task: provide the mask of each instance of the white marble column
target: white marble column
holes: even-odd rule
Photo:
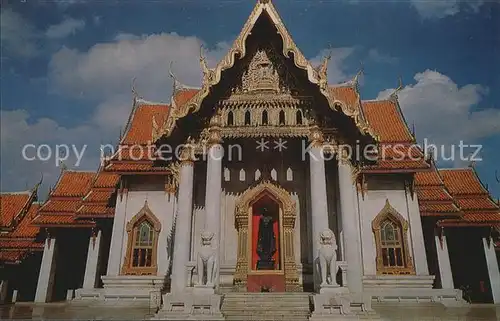
[[[440,237],[436,235],[435,237],[435,241],[437,252],[437,257],[438,261],[441,284],[443,289],[454,289],[454,285],[453,278],[449,256],[446,236],[442,235],[440,240]]]
[[[322,148],[320,145],[316,147],[312,147],[309,154],[310,172],[310,184],[312,220],[313,254],[314,269],[313,271],[315,286],[320,277],[318,273],[317,262],[320,245],[319,238],[320,233],[329,227],[328,214],[326,180],[325,166]]]
[[[181,165],[179,181],[178,204],[178,209],[176,217],[176,221],[173,256],[173,262],[171,278],[171,292],[176,294],[184,292],[186,287],[187,273],[186,265],[189,261],[191,233],[191,221],[193,202],[194,163],[188,160],[184,160]]]
[[[90,235],[87,257],[84,277],[83,288],[86,289],[91,289],[97,287],[98,281],[98,276],[100,257],[101,231],[97,231],[97,234]]]
[[[206,216],[205,225],[205,229],[216,234],[216,240],[219,240],[221,199],[221,185],[222,167],[223,147],[218,144],[210,147],[208,151],[207,168],[205,203]]]
[[[408,204],[409,214],[408,212],[409,219],[411,239],[412,243],[413,255],[415,270],[417,275],[429,275],[429,271],[428,266],[424,240],[423,231],[418,203],[416,192],[415,193],[413,200],[410,195],[406,196]]]
[[[500,303],[500,271],[495,251],[493,239],[489,241],[485,238],[482,239],[484,248],[487,267],[490,280],[490,286],[492,290],[493,302],[497,304]]]
[[[118,276],[120,273],[121,264],[123,255],[123,239],[126,232],[126,228],[125,224],[126,218],[126,211],[128,196],[125,192],[118,192],[120,193],[124,193],[124,195],[118,195],[116,201],[115,214],[113,219],[113,223],[109,253],[107,271],[106,276]]]
[[[56,259],[55,261],[56,247],[56,239],[48,237],[45,241],[44,250],[42,258],[40,270],[37,285],[35,297],[35,303],[44,303],[51,299],[55,271]]]
[[[8,295],[8,280],[1,280],[0,283],[0,304],[2,304],[6,303],[7,293]]]
[[[356,188],[353,182],[351,169],[350,165],[345,163],[340,159],[338,163],[339,187],[340,200],[342,220],[342,226],[345,248],[345,253],[344,257],[347,262],[347,282],[350,292],[357,293],[362,292],[362,274],[361,245],[359,233],[359,225],[357,215],[357,205]]]
[[[221,207],[221,191],[223,147],[219,144],[214,144],[208,150],[206,186],[205,203],[205,225],[204,229],[215,234],[212,243],[212,247],[219,249],[220,247],[220,231],[221,219],[220,215]],[[217,262],[220,260],[220,253],[218,253]],[[213,280],[215,284],[218,284],[217,280]],[[214,275],[218,276],[217,270]],[[218,263],[217,267],[221,265]]]

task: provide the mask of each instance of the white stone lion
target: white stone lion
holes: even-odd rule
[[[321,285],[323,286],[328,284],[331,285],[337,285],[336,280],[336,274],[337,270],[336,261],[337,257],[336,253],[337,247],[335,235],[330,229],[325,229],[319,236],[321,245],[319,251],[319,263],[321,279]]]
[[[197,267],[198,281],[198,285],[202,285],[213,286],[215,278],[216,270],[216,249],[212,245],[212,241],[214,236],[214,232],[205,231],[201,233],[201,246],[198,252]],[[206,272],[206,283],[203,282],[203,277]]]

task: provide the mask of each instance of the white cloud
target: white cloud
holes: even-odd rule
[[[57,144],[75,144],[79,149],[85,144],[89,145],[82,163],[77,169],[95,169],[99,163],[99,144],[117,143],[119,128],[125,125],[132,106],[132,99],[130,89],[132,77],[137,77],[136,86],[139,93],[146,99],[169,102],[172,86],[169,74],[169,62],[174,61],[174,71],[181,82],[197,86],[201,80],[201,69],[199,65],[199,50],[202,41],[195,37],[183,37],[176,34],[159,34],[148,36],[120,36],[114,42],[96,45],[85,52],[64,48],[54,54],[49,65],[49,82],[52,90],[60,94],[80,99],[88,99],[94,102],[96,107],[87,112],[92,115],[87,122],[79,126],[67,128],[52,119],[42,118],[30,123],[30,116],[25,110],[1,111],[2,122],[0,151],[2,155],[1,170],[1,190],[17,190],[25,188],[25,182],[34,183],[43,171],[45,184],[53,184],[58,176],[59,170],[52,159],[46,162],[36,161],[29,162],[22,159],[21,151],[24,144],[48,144],[53,147]],[[214,66],[227,48],[227,44],[222,43],[206,53],[209,65]],[[73,168],[76,160],[74,157],[66,162],[69,167]]]
[[[458,13],[462,10],[471,10],[474,12],[478,12],[480,7],[486,2],[483,0],[470,0],[466,1],[456,0],[411,0],[411,4],[423,18],[432,19],[436,19],[443,18],[447,16],[452,16]]]
[[[94,45],[87,53],[65,48],[54,54],[49,65],[49,74],[54,91],[68,95],[100,99],[125,93],[130,96],[130,83],[132,78],[136,77],[138,90],[140,94],[151,100],[169,100],[172,86],[169,71],[170,60],[174,62],[173,68],[180,81],[189,85],[198,85],[201,81],[201,69],[199,65],[199,51],[203,42],[195,37],[183,37],[171,32],[146,36],[138,36],[127,34],[118,35],[114,42]],[[213,66],[225,51],[227,45],[223,44],[211,51],[207,52],[208,63]]]
[[[10,9],[2,9],[0,13],[0,39],[2,51],[4,55],[6,54],[19,55],[25,58],[33,57],[39,53],[39,49],[36,42],[38,35],[35,29],[30,22],[23,18],[20,14],[15,12]]]
[[[84,145],[88,146],[81,163],[78,169],[90,169],[95,168],[99,161],[99,145],[104,137],[110,137],[109,133],[104,132],[101,128],[93,125],[82,125],[70,128],[62,126],[52,119],[40,118],[33,123],[29,123],[29,115],[26,111],[18,109],[10,111],[0,110],[0,117],[1,124],[0,133],[0,151],[2,158],[0,165],[0,170],[2,174],[0,182],[2,190],[21,190],[26,188],[26,183],[30,189],[42,173],[44,177],[44,188],[40,196],[45,197],[48,184],[54,184],[58,177],[60,168],[56,166],[54,156],[46,161],[36,160],[30,161],[23,158],[23,147],[27,144],[33,144],[37,146],[48,144],[54,152],[55,144],[74,144],[79,151]],[[75,163],[77,158],[72,155],[65,163],[71,168]],[[33,158],[36,154],[36,150],[30,147],[26,151],[26,155]],[[46,156],[46,149],[44,152],[41,156]]]
[[[500,109],[488,108],[490,109],[474,110],[488,92],[487,88],[477,84],[470,84],[460,87],[449,77],[436,71],[427,70],[414,76],[416,83],[405,87],[398,93],[399,101],[405,117],[409,124],[415,123],[417,136],[421,142],[425,137],[434,143],[449,146],[453,144],[457,145],[462,141],[466,144],[478,143],[481,139],[500,134]],[[388,89],[379,93],[378,98],[386,98],[395,89]]]
[[[321,50],[319,54],[315,57],[310,60],[314,67],[318,66],[322,62],[323,58],[329,54],[331,54],[331,58],[328,65],[328,83],[333,84],[343,82],[349,79],[350,75],[347,74],[345,60],[354,52],[355,48],[353,47],[343,47],[337,48],[327,49]]]
[[[85,20],[76,19],[69,17],[57,24],[49,26],[46,31],[45,34],[47,38],[56,39],[64,38],[68,36],[76,33],[76,31],[81,30],[85,27]]]

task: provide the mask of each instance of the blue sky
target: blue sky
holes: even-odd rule
[[[169,102],[172,85],[168,73],[170,61],[174,61],[174,71],[181,81],[190,85],[198,85],[201,79],[198,57],[201,43],[206,47],[209,64],[214,65],[236,37],[254,5],[254,1],[82,1],[28,1],[2,2],[1,14],[2,61],[1,72],[1,187],[3,191],[24,189],[34,184],[43,171],[46,187],[56,181],[59,171],[53,160],[29,162],[22,159],[21,150],[24,143],[89,145],[79,169],[95,169],[98,163],[98,146],[102,143],[116,143],[120,129],[124,124],[131,108],[130,82],[135,76],[137,89],[146,99]],[[274,1],[275,5],[297,45],[315,63],[331,48],[333,56],[329,66],[329,82],[334,83],[349,80],[359,69],[362,62],[365,73],[360,84],[363,100],[387,96],[397,85],[400,76],[405,87],[399,94],[401,106],[410,125],[414,123],[419,141],[428,138],[434,142],[449,145],[461,142],[483,145],[482,160],[475,165],[495,197],[500,197],[500,184],[495,181],[494,174],[500,167],[500,3],[483,1],[463,2],[454,0],[436,1]],[[441,162],[445,167],[466,166],[466,162]],[[75,168],[72,157],[66,162],[69,168]]]

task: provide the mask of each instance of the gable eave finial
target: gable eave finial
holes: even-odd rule
[[[327,80],[327,74],[329,61],[331,60],[332,54],[332,47],[333,46],[329,45],[329,48],[321,63],[318,67],[317,71],[320,78],[325,81]]]
[[[134,106],[139,98],[140,98],[136,89],[136,77],[134,76],[131,81],[131,89],[133,100]]]
[[[201,44],[200,47],[200,55],[199,60],[203,75],[203,86],[207,86],[211,83],[213,78],[214,78],[214,70],[210,69],[208,66],[204,52],[203,44]]]
[[[398,79],[399,84],[397,88],[395,89],[393,93],[391,93],[390,98],[395,99],[399,98],[398,97],[398,93],[403,89],[403,85],[402,78],[401,75]]]
[[[498,170],[495,170],[495,178],[498,183],[500,183],[500,177],[498,173]]]
[[[468,155],[470,156],[469,159],[470,161],[468,167],[474,170],[475,168],[476,163],[472,156],[472,154]]]
[[[180,87],[181,87],[179,82],[177,79],[177,78],[173,72],[173,65],[174,61],[170,61],[169,68],[169,75],[172,79],[173,83],[173,90],[172,94],[173,96]]]
[[[41,185],[43,181],[44,176],[42,171],[41,176],[39,182],[38,181],[32,189],[32,191],[33,193],[38,194],[38,190]],[[37,195],[35,196],[37,199]]]
[[[357,88],[359,84],[359,78],[362,76],[360,75],[364,75],[364,66],[362,61],[360,61],[360,70],[357,72],[352,81],[353,85],[353,86]]]
[[[60,161],[59,165],[61,169],[60,173],[61,171],[61,174],[68,169],[67,165],[65,164],[63,160],[60,160]]]

